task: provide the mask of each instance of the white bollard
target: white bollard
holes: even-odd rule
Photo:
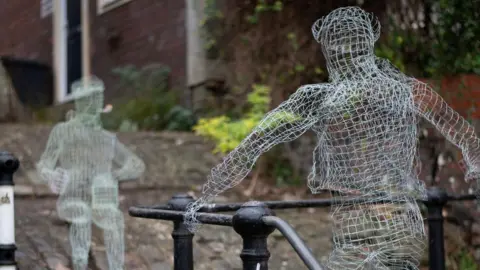
[[[18,169],[19,165],[18,160],[8,152],[0,152],[0,270],[17,270],[17,264],[15,258],[15,252],[16,248],[15,241],[14,194],[14,190],[13,173]]]

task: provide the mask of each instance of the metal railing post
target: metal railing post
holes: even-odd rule
[[[194,234],[189,231],[182,221],[174,221],[174,228],[171,234],[174,242],[174,270],[194,270],[193,261],[193,240]],[[168,202],[168,204],[172,210],[181,211],[185,211],[188,204],[194,201],[193,197],[185,194],[177,194],[172,197]]]
[[[443,224],[444,220],[442,212],[443,208],[448,201],[448,195],[445,191],[440,188],[436,187],[428,188],[428,199],[425,203],[426,207],[427,205],[428,213],[427,217],[428,223],[428,229],[429,251],[429,270],[445,270],[445,260],[444,237],[444,229]]]
[[[15,252],[16,248],[15,239],[15,226],[14,203],[14,186],[13,175],[19,167],[19,161],[14,156],[7,152],[0,152],[0,270],[17,270],[17,264],[15,258]]]
[[[268,270],[268,262],[270,255],[267,244],[267,238],[275,229],[272,227],[264,224],[262,217],[270,215],[274,215],[274,212],[263,203],[259,202],[247,202],[236,212],[232,219],[233,229],[243,238],[243,247],[240,256],[243,262],[243,270]]]

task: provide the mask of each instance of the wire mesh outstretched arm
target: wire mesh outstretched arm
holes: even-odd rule
[[[308,85],[300,88],[287,100],[271,111],[262,119],[258,125],[240,144],[240,145],[227,155],[220,164],[213,168],[207,182],[203,185],[202,197],[188,207],[185,218],[185,222],[190,229],[194,230],[197,223],[195,218],[195,214],[202,206],[206,204],[214,197],[228,189],[237,185],[246,177],[261,154],[268,151],[274,146],[278,144],[294,140],[303,134],[315,124],[318,119],[315,114],[319,109],[324,92],[325,86],[317,85]]]
[[[113,175],[116,179],[120,181],[125,180],[129,180],[137,178],[141,176],[145,170],[145,165],[143,161],[136,155],[126,147],[121,142],[117,141],[115,143],[115,150],[114,163],[120,167],[119,169],[113,171]]]
[[[39,161],[36,165],[36,168],[39,175],[40,181],[46,183],[51,181],[53,173],[57,164],[59,156],[61,149],[60,143],[61,139],[60,133],[61,126],[62,124],[57,124],[52,130],[49,136],[46,147]]]
[[[454,110],[432,89],[427,84],[416,81],[413,88],[415,109],[422,116],[431,123],[452,143],[461,149],[466,164],[468,168],[466,180],[477,180],[477,189],[480,182],[480,140],[476,135],[474,128],[460,115]]]

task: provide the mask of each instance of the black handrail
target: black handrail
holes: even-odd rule
[[[365,203],[374,204],[391,203],[396,201],[394,198],[390,199],[380,199],[361,197],[359,198],[349,198],[345,200],[331,199],[318,199],[300,200],[278,201],[263,201],[264,204],[271,209],[277,210],[280,209],[305,208],[328,207],[335,204],[356,203]],[[241,208],[244,202],[236,202],[232,203],[214,203],[208,204],[200,209],[199,212],[209,213],[228,212],[236,211]],[[476,199],[476,195],[472,194],[468,194],[464,195],[447,195],[447,201],[467,201]],[[161,204],[163,205],[147,206],[137,206],[138,208],[155,209],[160,209],[167,210],[172,209],[172,206],[168,204]],[[418,200],[418,202],[423,203],[428,202],[428,198],[427,200]]]
[[[129,207],[129,214],[134,217],[137,217],[149,219],[157,219],[173,221],[183,221],[184,216],[184,212],[170,210],[156,209],[150,209],[142,207]],[[196,216],[197,220],[202,223],[205,224],[224,226],[228,226],[232,227],[232,215],[217,214],[203,213],[197,213]]]
[[[240,255],[244,264],[244,269],[255,270],[260,266],[261,270],[268,270],[268,260],[270,256],[267,246],[267,239],[269,234],[273,232],[276,227],[286,238],[303,261],[308,268],[312,270],[323,270],[324,268],[318,263],[309,249],[296,233],[290,225],[281,219],[274,216],[274,214],[265,204],[257,202],[243,203],[241,208],[233,216],[221,214],[201,213],[197,213],[196,217],[198,221],[205,224],[225,226],[232,226],[237,233],[242,237],[244,243],[244,247]],[[150,209],[143,207],[130,207],[129,212],[131,216],[143,218],[168,220],[176,222],[173,234],[175,244],[174,269],[189,270],[193,270],[193,258],[191,258],[190,251],[193,247],[188,233],[181,223],[184,217],[184,212],[174,210],[154,209]],[[188,197],[178,195],[169,202],[169,208],[180,208],[172,201],[184,200]],[[181,201],[183,207],[186,201]],[[183,236],[183,239],[179,239],[179,235]],[[188,255],[185,256],[186,251]]]
[[[268,236],[274,229],[271,224],[266,224],[264,220],[272,220],[273,213],[272,209],[304,208],[315,207],[325,207],[340,203],[367,203],[371,204],[386,203],[395,203],[395,198],[384,196],[380,200],[369,197],[343,198],[285,201],[269,201],[254,204],[246,203],[211,204],[199,210],[198,219],[201,223],[233,226],[234,230],[241,235],[244,242],[244,247],[241,254],[245,270],[256,270],[259,264],[261,270],[268,270],[268,261],[269,255],[266,243]],[[172,235],[174,239],[175,253],[174,270],[193,270],[192,240],[193,236],[182,223],[184,211],[189,203],[195,200],[189,195],[177,195],[172,198],[167,205],[160,205],[152,207],[134,207],[130,209],[130,214],[134,216],[159,219],[173,220],[175,225]],[[441,211],[449,201],[455,201],[476,200],[476,195],[450,195],[438,187],[432,187],[427,190],[427,199],[418,201],[426,204],[428,211],[427,216],[428,226],[429,260],[430,270],[445,270],[444,232],[443,227],[444,218]],[[285,231],[285,235],[302,259],[305,254],[298,251],[292,239],[292,234]],[[228,215],[211,214],[215,212],[234,211],[238,211],[233,217]],[[191,252],[185,253],[186,249]]]
[[[304,242],[298,235],[292,227],[285,221],[277,217],[273,216],[266,216],[262,218],[262,219],[266,225],[272,226],[279,230],[282,234],[289,242],[305,264],[310,270],[325,270],[318,262],[315,258],[311,251]]]

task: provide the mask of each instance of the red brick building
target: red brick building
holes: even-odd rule
[[[106,87],[106,97],[107,101],[127,93],[117,89],[112,69],[129,64],[139,67],[152,63],[159,63],[167,65],[171,70],[171,83],[182,89],[186,89],[187,59],[187,27],[185,18],[187,1],[181,0],[91,0],[89,4],[90,8],[92,63],[92,73],[104,80]],[[54,66],[53,26],[54,18],[52,10],[56,1],[63,13],[63,25],[67,25],[67,9],[64,5],[77,1],[79,6],[80,0],[14,0],[16,1],[1,1],[0,6],[0,56],[11,56],[22,59],[34,60]],[[68,92],[60,96],[57,92],[56,103],[62,103],[68,100]],[[62,30],[66,48],[68,30]],[[62,72],[55,71],[55,77],[63,77]],[[62,85],[67,85],[65,78]],[[66,53],[64,49],[64,59]]]

